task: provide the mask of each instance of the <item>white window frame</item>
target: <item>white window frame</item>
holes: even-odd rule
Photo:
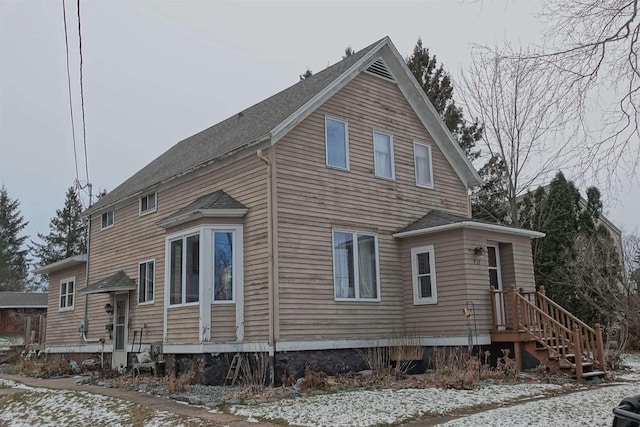
[[[335,169],[349,171],[350,169],[349,144],[349,130],[348,121],[340,119],[327,115],[325,115],[324,125],[325,141],[325,163],[327,167]],[[345,134],[345,161],[346,167],[338,166],[329,164],[329,149],[328,142],[327,121],[331,120],[342,123],[344,124]]]
[[[331,233],[331,237],[332,245],[331,249],[332,255],[334,294],[334,301],[352,302],[356,301],[369,302],[381,302],[380,268],[378,235],[374,233],[348,229],[332,228]],[[335,246],[335,232],[348,233],[352,234],[354,245],[353,251],[354,267],[354,298],[342,297],[337,297],[337,285],[335,276],[336,270],[336,259],[334,250]],[[357,265],[358,253],[357,236],[367,236],[374,237],[376,270],[376,290],[377,298],[361,298],[359,288],[359,269]]]
[[[243,224],[217,224],[191,228],[166,236],[165,243],[165,306],[170,309],[178,307],[193,306],[204,304],[239,304],[241,299],[239,293],[243,291]],[[170,300],[171,260],[171,242],[182,239],[185,243],[187,238],[199,235],[199,301],[186,303],[186,269],[183,268],[181,281],[182,287],[182,295],[181,302],[177,304],[171,304]],[[215,231],[228,232],[233,232],[233,259],[232,300],[220,300],[214,301],[214,278],[213,274],[214,236]],[[186,244],[183,244],[183,257],[182,262],[186,267]]]
[[[185,233],[181,233],[173,237],[167,239],[166,285],[167,293],[167,303],[169,307],[178,307],[195,306],[199,305],[202,300],[203,272],[202,268],[203,264],[203,242],[201,229]],[[187,245],[187,238],[198,236],[199,249],[198,270],[199,268],[198,278],[199,294],[198,301],[186,302],[187,292]],[[181,264],[182,268],[181,275],[181,298],[180,303],[172,304],[170,299],[171,293],[171,243],[178,240],[182,241],[182,255]]]
[[[434,245],[423,245],[425,246],[413,247],[411,250],[411,259],[412,273],[413,291],[414,305],[424,305],[431,304],[429,305],[437,304],[437,287],[435,263],[435,249]],[[422,298],[420,292],[420,286],[418,278],[418,271],[417,254],[429,253],[430,272],[432,293],[431,297]]]
[[[139,216],[143,216],[157,211],[157,203],[158,201],[157,196],[157,192],[152,192],[154,193],[148,193],[140,197],[139,202]],[[153,196],[154,202],[154,207],[150,209],[143,210],[143,200],[146,199],[147,201],[147,208],[149,205],[149,199],[152,195]]]
[[[156,264],[155,259],[147,259],[149,260],[142,261],[138,263],[138,297],[137,301],[138,305],[150,305],[154,304],[156,293],[156,277],[155,279],[156,273]],[[152,279],[153,293],[153,297],[151,300],[140,302],[141,279],[140,274],[140,267],[145,264],[146,273],[145,271],[146,278],[148,274],[148,264],[153,263],[153,275]],[[145,299],[146,297],[146,287],[145,283]]]
[[[60,279],[59,288],[59,293],[58,304],[60,312],[69,311],[74,311],[75,302],[76,280],[76,276]],[[73,291],[68,293],[68,284],[73,282]],[[66,283],[66,291],[63,295],[62,290],[62,284]],[[64,295],[65,301],[65,307],[61,307],[61,300]],[[72,304],[68,306],[68,298],[70,294],[72,297]]]
[[[433,152],[430,144],[423,142],[418,141],[414,141],[414,170],[415,180],[416,186],[423,188],[427,188],[434,189],[433,168]],[[429,176],[431,184],[427,185],[419,183],[418,178],[418,161],[416,153],[416,146],[418,145],[427,148],[429,157],[428,161],[429,165],[429,172],[430,176]]]
[[[372,134],[373,153],[374,163],[374,175],[378,178],[395,181],[395,169],[394,146],[394,139],[392,133],[376,129],[373,129]],[[375,134],[385,135],[389,137],[390,163],[391,161],[390,168],[391,175],[390,177],[382,175],[378,173],[378,165],[376,161]]]
[[[115,223],[115,211],[116,210],[113,209],[106,211],[101,214],[101,230],[105,230],[113,227]],[[108,221],[109,213],[111,213],[111,224],[108,224]],[[103,217],[104,219],[106,215],[107,220],[107,224],[105,227],[104,224]]]
[[[211,238],[211,253],[208,259],[212,259],[211,268],[211,272],[210,276],[211,280],[211,304],[236,304],[237,292],[239,288],[238,283],[238,278],[243,276],[240,272],[242,268],[241,260],[242,260],[241,254],[238,248],[243,244],[239,240],[239,236],[242,236],[240,226],[213,226],[209,227]],[[232,255],[232,299],[228,300],[215,300],[215,266],[213,262],[213,258],[215,254],[215,232],[233,232]]]

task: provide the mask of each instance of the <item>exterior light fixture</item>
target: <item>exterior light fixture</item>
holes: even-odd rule
[[[105,304],[104,309],[107,314],[112,314],[113,312],[113,307],[110,303],[106,303],[108,304]]]

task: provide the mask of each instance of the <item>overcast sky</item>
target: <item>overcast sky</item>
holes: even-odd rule
[[[81,1],[81,13],[88,170],[94,189],[112,189],[175,143],[295,83],[307,67],[316,72],[339,60],[346,46],[359,50],[388,34],[402,55],[410,55],[418,36],[454,76],[467,65],[473,43],[492,45],[507,40],[524,45],[541,41],[543,27],[535,15],[539,4],[528,1],[315,2],[113,1]],[[20,199],[23,216],[30,221],[27,233],[35,237],[37,232],[47,233],[49,220],[62,205],[65,192],[76,177],[68,99],[62,1],[0,0],[0,182],[6,186],[11,197]],[[639,225],[640,197],[636,180],[614,194],[605,194],[608,218],[625,230],[632,231]],[[86,180],[80,116],[76,1],[66,1],[80,180]]]

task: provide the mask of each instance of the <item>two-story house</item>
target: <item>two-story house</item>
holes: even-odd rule
[[[543,234],[471,219],[469,190],[480,183],[479,176],[434,109],[389,38],[384,38],[309,78],[175,145],[86,210],[90,223],[89,254],[40,269],[50,276],[49,320],[46,346],[48,353],[109,353],[114,367],[127,365],[131,353],[154,345],[169,357],[217,353],[266,352],[278,369],[279,355],[302,360],[313,352],[333,353],[358,348],[391,345],[397,337],[410,334],[423,346],[467,346],[468,322],[462,309],[473,304],[478,344],[488,345],[495,341],[518,341],[519,326],[502,288],[515,283],[523,292],[509,294],[515,299],[535,292],[530,240]],[[512,331],[508,339],[497,339],[500,332]]]

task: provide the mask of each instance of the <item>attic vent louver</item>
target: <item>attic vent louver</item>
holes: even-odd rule
[[[389,70],[386,64],[382,58],[379,58],[369,66],[366,70],[367,72],[382,78],[395,82],[395,80],[393,76]]]

